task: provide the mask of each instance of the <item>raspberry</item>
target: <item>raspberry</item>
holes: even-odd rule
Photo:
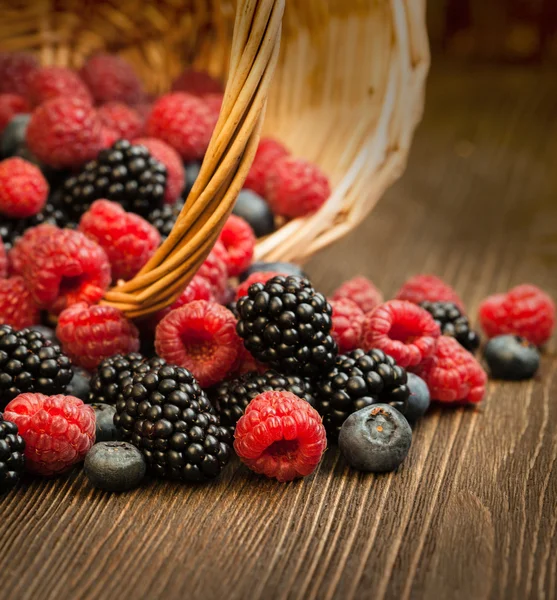
[[[101,361],[116,354],[126,354],[139,351],[139,334],[134,324],[130,321],[116,308],[109,306],[89,306],[83,302],[71,306],[60,314],[56,330],[56,336],[60,341],[64,350],[74,363],[88,370],[96,368]]]
[[[23,274],[24,266],[32,255],[36,243],[40,244],[58,232],[58,228],[48,223],[45,223],[38,226],[29,228],[22,237],[17,240],[9,255],[10,268],[12,273]]]
[[[160,322],[156,329],[155,346],[157,354],[169,362],[185,368],[191,371],[202,387],[209,387],[224,379],[236,363],[242,343],[236,333],[236,319],[228,309],[215,303],[203,301],[195,301],[171,312]]]
[[[4,412],[4,419],[16,423],[20,436],[25,440],[25,451],[26,469],[30,472],[45,476],[57,475],[66,471],[72,466],[84,460],[85,456],[95,442],[95,414],[93,408],[75,397],[62,395],[48,396],[37,393],[22,393],[9,403]]]
[[[87,103],[77,98],[59,97],[48,101],[37,108],[32,115],[27,130],[26,139],[30,150],[41,162],[58,169],[79,167],[87,161],[95,158],[101,149],[103,141],[101,123],[96,111]]]
[[[253,230],[247,222],[243,219],[234,215],[230,215],[222,230],[219,239],[227,250],[226,261],[229,277],[237,276],[250,266],[253,258],[256,243],[256,239]]]
[[[126,139],[130,141],[141,134],[144,125],[144,121],[137,111],[123,103],[115,102],[110,102],[105,104],[98,109],[98,115],[103,126],[113,131],[116,135],[116,139]]]
[[[281,274],[282,273],[271,271],[265,272],[257,272],[253,273],[242,283],[238,286],[236,293],[236,300],[238,300],[243,296],[247,296],[250,286],[256,283],[260,283],[264,284],[271,279]]]
[[[8,257],[3,243],[0,239],[0,280],[7,277],[8,269]]]
[[[238,377],[247,373],[251,373],[255,372],[259,373],[263,373],[269,370],[267,365],[264,364],[257,361],[249,351],[242,345],[235,364],[231,369],[228,377]]]
[[[151,155],[166,167],[167,176],[164,200],[165,204],[174,204],[181,195],[185,184],[185,173],[183,164],[181,159],[177,152],[170,146],[164,142],[155,138],[140,138],[133,141],[134,145],[138,144],[146,147]]]
[[[255,157],[243,187],[256,192],[260,197],[265,197],[267,180],[271,168],[277,160],[289,155],[289,151],[279,142],[271,138],[261,138]]]
[[[516,334],[526,339],[535,345],[540,346],[547,342],[551,336],[555,323],[555,305],[552,299],[538,287],[528,284],[524,284],[513,288],[505,294],[499,294],[490,296],[481,303],[479,311],[479,318],[483,329],[489,338],[503,334]]]
[[[415,367],[433,355],[440,332],[439,326],[428,312],[413,303],[399,300],[391,300],[381,305],[365,316],[362,326],[362,346],[363,350],[379,349],[393,357],[401,367]]]
[[[13,157],[0,162],[0,214],[12,218],[27,218],[40,212],[46,204],[49,188],[47,181],[38,167],[18,157]]]
[[[25,98],[21,96],[13,94],[0,94],[0,135],[2,134],[5,128],[15,115],[29,112],[30,108],[29,104]]]
[[[133,213],[127,213],[120,204],[106,200],[96,200],[80,220],[79,230],[91,239],[98,243],[105,251],[110,262],[113,281],[131,279],[147,262],[152,256],[160,244],[160,234],[156,229],[140,216]]]
[[[199,269],[197,274],[205,278],[209,282],[213,294],[217,302],[220,302],[226,293],[228,274],[227,267],[224,259],[226,258],[226,250],[221,242],[217,241],[211,252]]]
[[[110,148],[115,144],[119,137],[118,133],[114,130],[110,128],[105,126],[101,126],[101,146],[102,150]]]
[[[22,52],[2,52],[0,55],[0,93],[6,93],[17,94],[23,96],[27,95],[28,83],[29,79],[33,72],[39,67],[37,59],[33,55]]]
[[[234,448],[241,460],[254,472],[285,482],[309,475],[315,470],[327,447],[326,433],[319,414],[310,404],[289,392],[278,392],[270,391],[259,395],[250,402],[236,426]]]
[[[335,292],[332,297],[332,300],[340,300],[346,298],[357,304],[364,313],[370,312],[384,301],[382,294],[368,278],[362,276],[358,276],[342,284]]]
[[[185,93],[174,93],[162,96],[154,105],[146,125],[146,134],[150,137],[159,138],[175,149],[184,161],[191,161],[203,158],[208,146],[214,125],[210,111],[199,98]]]
[[[33,106],[37,106],[51,99],[63,96],[77,98],[90,104],[92,100],[91,95],[87,87],[76,72],[64,67],[43,67],[34,71],[29,79],[28,90],[27,97]]]
[[[412,277],[405,282],[396,295],[396,299],[409,301],[419,305],[422,301],[440,302],[438,301],[454,302],[464,315],[465,311],[464,304],[452,287],[451,287],[442,280],[434,275],[421,274]]]
[[[89,58],[80,71],[80,76],[87,85],[91,92],[95,101],[99,104],[115,101],[133,105],[142,102],[145,97],[143,86],[131,65],[119,56],[100,53]]]
[[[41,244],[35,243],[30,254],[23,263],[23,274],[37,304],[57,314],[69,306],[79,302],[94,303],[100,300],[111,281],[110,264],[105,252],[98,244],[79,232],[67,229],[61,230],[51,230],[48,236],[41,236]]]
[[[432,399],[447,403],[478,403],[484,398],[487,375],[476,359],[453,338],[448,336],[440,336],[434,355],[423,363],[415,372],[426,381]]]
[[[332,318],[332,327],[331,334],[337,343],[340,355],[354,350],[359,347],[362,331],[362,327],[364,319],[364,313],[359,306],[347,298],[340,298],[342,299],[329,301],[333,309]]]
[[[24,279],[20,276],[14,276],[7,279],[0,279],[0,323],[10,325],[16,329],[21,329],[35,325],[40,323],[40,310],[35,303],[25,283]]]
[[[218,94],[223,92],[223,88],[222,84],[208,73],[204,71],[199,71],[191,68],[187,68],[173,81],[172,88],[172,92],[185,92],[197,96],[204,96],[210,94]]]

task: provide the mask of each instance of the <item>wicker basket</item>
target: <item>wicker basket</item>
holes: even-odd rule
[[[79,67],[91,53],[103,49],[119,53],[132,62],[152,93],[168,91],[172,79],[189,63],[228,80],[223,108],[199,177],[169,238],[136,278],[108,292],[104,301],[124,310],[131,318],[150,313],[173,302],[209,252],[233,206],[251,164],[262,128],[280,139],[298,155],[317,162],[331,178],[335,191],[317,214],[289,222],[272,235],[258,242],[257,259],[301,261],[349,231],[366,216],[392,181],[402,173],[413,131],[422,111],[424,82],[429,63],[424,0],[288,0],[283,20],[285,0],[167,0],[139,4],[132,0],[22,0],[15,2],[1,1],[0,50],[34,50],[43,63]]]

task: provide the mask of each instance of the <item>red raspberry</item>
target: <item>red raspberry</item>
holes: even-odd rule
[[[382,294],[368,278],[360,276],[352,279],[342,284],[336,291],[332,297],[333,300],[340,300],[346,298],[357,304],[364,313],[370,312],[384,301]]]
[[[204,71],[199,71],[191,68],[187,68],[173,81],[172,88],[172,92],[185,92],[197,96],[204,96],[208,94],[218,94],[223,92],[223,84],[208,73]]]
[[[332,327],[331,334],[337,343],[339,349],[339,353],[344,354],[353,350],[359,347],[362,333],[362,327],[364,319],[364,313],[358,305],[347,298],[340,298],[342,299],[329,301],[333,309],[332,320]]]
[[[199,269],[197,274],[206,279],[209,283],[213,294],[217,302],[221,302],[225,295],[227,290],[228,272],[226,264],[226,250],[220,241],[217,241],[211,252]]]
[[[259,143],[255,158],[245,181],[244,188],[250,189],[255,192],[261,197],[265,197],[266,191],[266,186],[269,173],[276,161],[290,154],[286,147],[276,140],[269,138],[262,138]]]
[[[170,146],[164,142],[155,138],[139,138],[133,141],[134,144],[140,144],[146,147],[152,156],[166,167],[167,175],[165,194],[164,200],[166,204],[174,204],[180,196],[184,188],[185,182],[185,173],[183,163],[177,152]]]
[[[144,121],[137,111],[123,103],[115,102],[110,102],[105,104],[98,109],[98,115],[103,125],[108,128],[117,133],[117,139],[125,139],[131,141],[142,133]]]
[[[4,93],[17,94],[21,96],[26,96],[27,92],[29,79],[32,74],[39,66],[37,59],[32,55],[22,52],[2,52],[0,55],[0,93]]]
[[[551,336],[555,323],[555,305],[552,299],[538,287],[528,284],[524,284],[515,287],[505,294],[499,294],[490,296],[481,303],[479,311],[479,318],[483,329],[490,338],[498,335],[514,333],[526,339],[535,345],[540,346],[547,342]]]
[[[116,354],[125,354],[139,351],[139,336],[138,331],[134,324],[126,318],[122,312],[112,306],[88,305],[84,303],[77,303],[66,309],[60,314],[56,330],[56,336],[60,341],[64,351],[74,363],[86,369],[93,370],[103,360]]]
[[[307,161],[290,157],[286,157],[277,161],[269,173],[266,186],[266,197],[270,206],[274,213],[289,218],[301,217],[317,211],[326,201],[331,193],[330,183],[328,179],[318,166]]]
[[[89,160],[94,159],[102,148],[101,123],[96,111],[87,103],[77,98],[59,97],[48,101],[37,108],[32,115],[27,130],[26,137],[29,148],[36,157],[47,165],[60,169],[78,167]]]
[[[8,271],[8,257],[3,243],[0,238],[0,280],[7,277]]]
[[[101,126],[101,145],[102,149],[107,149],[112,147],[115,142],[119,139],[119,135],[117,131],[105,126]]]
[[[251,470],[270,478],[275,478],[282,483],[309,475],[316,469],[327,447],[326,433],[320,415],[310,404],[291,393],[270,391],[259,395],[250,402],[236,426],[234,448],[239,457]]]
[[[152,109],[152,103],[147,101],[139,103],[133,106],[134,110],[139,114],[142,120],[143,124],[145,124],[148,117]]]
[[[447,403],[478,403],[484,398],[487,379],[487,375],[476,359],[453,338],[448,336],[440,336],[434,355],[423,363],[415,372],[426,381],[432,399]]]
[[[149,223],[138,215],[126,212],[119,203],[106,200],[97,200],[81,218],[79,226],[79,230],[91,239],[98,243],[105,251],[110,262],[113,281],[131,279],[147,262],[152,256],[160,244],[161,240],[159,232]]]
[[[242,345],[236,363],[232,368],[227,378],[231,379],[239,377],[244,374],[253,372],[264,373],[269,370],[268,365],[258,362],[248,350]]]
[[[81,78],[86,83],[92,94],[94,99],[98,104],[102,104],[113,101],[133,105],[143,101],[145,97],[143,86],[131,65],[121,57],[115,55],[99,53],[89,58],[80,71]]]
[[[43,67],[34,71],[29,79],[28,90],[27,97],[33,106],[37,106],[51,99],[64,96],[69,97],[78,98],[90,104],[92,101],[91,95],[87,87],[78,74],[70,69],[62,67]]]
[[[40,169],[34,165],[18,157],[13,157],[0,162],[0,214],[12,218],[27,218],[40,212],[46,203],[49,191],[49,186]]]
[[[4,419],[15,423],[25,442],[26,469],[30,472],[45,476],[59,475],[83,460],[95,441],[95,414],[93,408],[75,397],[62,395],[48,396],[37,393],[23,393],[8,403],[4,413]]]
[[[41,237],[41,244],[35,243],[31,252],[23,262],[23,274],[37,304],[57,314],[69,306],[79,302],[94,303],[100,300],[111,281],[110,264],[104,250],[95,242],[87,238],[83,233],[67,229],[56,229],[47,236]]]
[[[434,301],[453,302],[464,314],[465,310],[464,304],[453,288],[434,275],[421,274],[412,277],[405,282],[396,295],[396,299],[409,301],[418,304],[424,301]]]
[[[39,246],[42,242],[58,232],[58,228],[50,224],[47,223],[27,229],[22,237],[18,239],[9,253],[9,261],[11,273],[22,274],[24,269],[25,264],[33,254],[33,248],[38,242]]]
[[[176,150],[183,160],[191,161],[203,158],[210,140],[214,124],[211,117],[211,113],[200,98],[184,93],[174,93],[162,96],[155,103],[146,125],[146,134],[150,137],[155,137],[161,139]]]
[[[40,310],[35,303],[30,292],[21,276],[14,276],[7,279],[0,279],[0,323],[10,325],[16,329],[22,329],[40,323]]]
[[[252,228],[244,219],[234,215],[230,215],[222,230],[219,238],[226,249],[227,253],[226,258],[228,273],[230,277],[238,276],[251,265],[254,253],[256,242],[256,238]]]
[[[223,380],[228,374],[236,363],[242,342],[236,332],[236,319],[230,311],[219,304],[203,301],[195,301],[171,312],[160,322],[156,329],[155,346],[157,354],[169,362],[188,369],[196,378],[202,387],[209,387]]]
[[[13,94],[0,94],[0,134],[2,134],[5,128],[15,115],[30,112],[30,105],[24,97]]]
[[[244,282],[239,285],[236,292],[236,300],[238,300],[243,296],[248,296],[248,291],[250,286],[256,283],[265,283],[271,279],[281,274],[282,273],[276,272],[255,272],[250,275]]]
[[[439,326],[428,312],[413,303],[399,300],[391,300],[381,305],[365,316],[362,326],[362,348],[367,351],[376,348],[382,350],[393,357],[401,367],[415,367],[433,355],[440,332]]]

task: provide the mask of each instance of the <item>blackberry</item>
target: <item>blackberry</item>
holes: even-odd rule
[[[87,210],[96,199],[106,199],[119,202],[125,210],[147,217],[153,209],[162,207],[166,184],[166,167],[154,158],[144,146],[131,144],[128,140],[119,140],[110,148],[101,151],[96,159],[87,163],[80,174],[67,178],[62,187],[61,206],[77,221]]]
[[[209,391],[209,397],[215,407],[223,425],[229,427],[233,432],[237,422],[243,415],[247,406],[252,399],[264,392],[271,391],[285,391],[290,392],[307,401],[311,406],[315,407],[315,403],[313,386],[309,380],[294,376],[285,376],[271,370],[261,374],[254,372],[248,373],[236,379],[224,382]]]
[[[0,412],[0,493],[6,492],[13,488],[18,482],[24,467],[24,455],[25,443],[22,437],[18,433],[18,429],[16,424],[5,420]]]
[[[237,332],[244,341],[245,347],[258,361],[268,364],[279,372],[307,377],[315,376],[327,370],[333,366],[337,352],[337,345],[330,334],[332,322],[332,309],[322,294],[316,292],[308,280],[294,276],[277,276],[265,283],[257,283],[250,286],[247,296],[242,297],[237,304],[237,309],[240,316],[237,327]]]
[[[431,314],[440,327],[442,334],[453,337],[467,350],[472,353],[476,351],[480,344],[480,338],[478,334],[470,328],[470,324],[468,319],[460,310],[457,305],[451,302],[436,302],[424,301],[419,305]]]
[[[173,204],[165,204],[163,207],[154,209],[148,216],[147,220],[158,230],[163,241],[169,236],[183,206],[184,202],[180,200]]]
[[[123,438],[137,447],[144,455],[149,469],[154,476],[186,481],[203,481],[217,477],[230,459],[232,438],[227,428],[220,426],[218,417],[205,394],[191,373],[184,368],[171,365],[162,365],[135,374],[132,381],[124,388],[123,395],[116,403],[115,424],[122,429]]]
[[[118,354],[105,359],[100,363],[92,377],[90,383],[90,390],[88,398],[88,402],[92,404],[99,403],[115,405],[122,397],[123,388],[130,383],[133,376],[136,372],[143,371],[166,364],[164,359],[157,357],[149,359],[139,353],[131,353],[126,355]]]
[[[323,417],[324,425],[330,438],[336,440],[343,424],[349,415],[370,405],[378,403],[389,404],[404,414],[410,393],[407,383],[407,374],[404,368],[400,367],[392,357],[377,349],[366,352],[360,348],[345,355],[338,356],[333,369],[317,382],[316,391],[318,403],[317,409]]]
[[[64,393],[73,376],[70,359],[62,353],[59,346],[47,341],[41,333],[28,329],[17,331],[8,325],[0,325],[0,405],[8,402],[20,394],[26,392],[34,392],[52,395]]]

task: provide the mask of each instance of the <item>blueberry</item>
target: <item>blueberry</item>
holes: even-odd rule
[[[484,357],[488,365],[491,376],[497,379],[516,380],[520,380],[532,378],[538,370],[540,363],[540,354],[537,348],[525,339],[515,335],[500,335],[489,340],[484,349]]]
[[[201,167],[201,163],[196,161],[194,162],[189,162],[184,164],[185,176],[185,183],[184,190],[182,195],[184,199],[188,196],[199,174]]]
[[[96,442],[119,441],[119,430],[114,423],[114,415],[116,414],[116,410],[115,406],[103,403],[95,403],[91,405],[95,412],[96,424]]]
[[[94,445],[87,455],[84,464],[84,472],[93,486],[104,490],[116,492],[128,490],[138,486],[146,473],[146,462],[141,452],[134,446],[126,442],[112,441],[98,443]]]
[[[60,345],[60,343],[56,336],[54,329],[44,325],[32,325],[27,329],[41,333],[45,339],[49,341],[54,344]]]
[[[275,225],[274,216],[269,206],[266,201],[253,191],[245,189],[240,192],[237,198],[233,211],[234,214],[242,218],[249,223],[258,238],[268,235],[275,230]]]
[[[406,419],[399,411],[387,404],[374,404],[358,411],[349,416],[342,426],[339,437],[339,447],[349,465],[358,470],[372,472],[387,472],[395,470],[402,462],[406,456],[410,447],[412,439],[412,431]]]
[[[424,380],[412,373],[407,373],[407,385],[410,390],[410,395],[406,405],[402,413],[410,423],[414,423],[425,414],[429,407],[430,403],[430,395],[428,387]]]
[[[73,375],[72,379],[68,385],[66,390],[67,394],[78,398],[86,402],[88,398],[90,390],[90,374],[85,370],[78,367],[73,367]]]
[[[5,128],[1,138],[0,154],[5,158],[7,158],[15,155],[21,147],[25,146],[25,140],[27,127],[31,116],[30,114],[19,114],[14,116]]]
[[[287,276],[295,276],[308,278],[307,276],[299,266],[292,263],[282,262],[274,262],[256,261],[245,271],[239,277],[240,281],[245,281],[252,273],[259,272],[275,272],[283,274]]]

